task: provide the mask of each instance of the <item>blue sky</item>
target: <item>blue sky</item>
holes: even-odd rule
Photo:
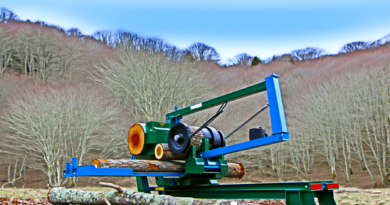
[[[215,48],[220,54],[223,62],[236,55],[245,52],[253,56],[259,56],[262,60],[275,55],[291,52],[296,49],[308,47],[319,47],[324,49],[329,53],[337,53],[344,44],[355,41],[367,41],[376,40],[390,34],[390,0],[372,0],[368,1],[354,0],[319,0],[315,1],[303,0],[279,0],[267,1],[239,0],[235,1],[227,0],[146,0],[139,1],[125,0],[77,0],[58,1],[48,0],[3,0],[0,5],[13,11],[23,20],[40,20],[50,24],[58,25],[66,29],[77,27],[85,34],[90,34],[100,30],[123,30],[133,32],[145,37],[158,37],[180,48],[185,48],[196,42],[202,42]]]

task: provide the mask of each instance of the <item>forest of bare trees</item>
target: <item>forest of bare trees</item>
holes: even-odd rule
[[[364,173],[372,187],[389,184],[390,161],[390,55],[389,48],[381,45],[390,42],[388,38],[372,42],[352,42],[342,47],[339,55],[330,56],[322,49],[309,47],[265,60],[242,53],[230,60],[230,66],[221,66],[219,54],[214,48],[202,43],[195,43],[188,48],[181,49],[158,38],[145,38],[126,31],[99,31],[91,36],[85,36],[76,28],[66,30],[40,22],[23,22],[12,12],[3,8],[0,21],[0,119],[1,135],[0,156],[4,159],[0,164],[2,187],[27,185],[30,173],[38,173],[45,176],[45,186],[57,186],[69,183],[61,176],[66,162],[77,156],[80,164],[85,164],[98,157],[111,158],[130,157],[126,145],[126,132],[133,123],[155,120],[164,121],[165,113],[172,111],[176,105],[180,108],[262,81],[272,72],[281,76],[281,87],[291,141],[258,149],[227,155],[228,160],[244,163],[247,168],[248,178],[262,179],[270,176],[282,181],[294,176],[294,180],[333,179],[346,184],[356,180],[355,173]],[[227,134],[268,102],[264,94],[229,104],[226,110],[212,125]],[[248,141],[248,128],[263,126],[270,131],[269,113],[265,112],[228,139],[227,144]],[[186,123],[197,126],[215,112],[210,110],[183,119]],[[312,174],[319,170],[326,170],[321,178]]]

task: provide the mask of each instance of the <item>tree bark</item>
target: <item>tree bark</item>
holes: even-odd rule
[[[50,190],[48,194],[48,199],[51,204],[77,204],[100,205],[107,205],[106,200],[112,205],[130,205],[134,204],[141,205],[147,205],[151,204],[160,205],[175,205],[180,204],[193,205],[212,204],[229,205],[235,202],[231,200],[201,199],[174,197],[167,195],[158,195],[142,193],[135,192],[130,190],[122,189],[122,192],[112,191],[104,192],[106,191],[88,191],[73,189],[67,189],[63,187],[55,187]],[[236,205],[242,205],[247,204],[240,201],[236,201]]]
[[[203,133],[204,132],[200,131],[198,133],[191,138],[191,142],[190,146],[196,146],[196,151],[197,153],[200,152],[202,145],[202,140],[204,137]],[[199,130],[199,127],[189,126],[191,134],[193,134],[198,128]],[[210,148],[212,148],[210,143]],[[188,149],[187,152],[189,151]]]
[[[108,159],[109,160],[101,159],[96,159],[91,162],[91,164],[95,164],[98,168],[132,168],[134,172],[184,172],[185,170],[184,162],[172,161],[168,161],[146,160],[134,160],[120,159],[116,160]]]
[[[185,172],[185,165],[184,161],[168,161],[146,160],[131,160],[123,159],[115,160],[95,159],[90,163],[96,165],[97,168],[132,168],[134,172]],[[228,167],[229,171],[225,177],[236,178],[241,178],[245,175],[245,170],[244,166],[240,163],[228,163]]]

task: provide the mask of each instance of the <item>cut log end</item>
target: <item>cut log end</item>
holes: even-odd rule
[[[155,147],[154,154],[156,159],[160,160],[160,158],[161,160],[164,154],[164,152],[162,144],[157,144]]]
[[[241,164],[243,163],[228,163],[229,173],[224,177],[241,178],[245,175],[245,169],[243,165]]]
[[[128,145],[130,153],[134,155],[139,155],[142,151],[144,147],[145,139],[145,133],[142,126],[139,124],[135,124],[130,128],[128,136]]]
[[[100,168],[100,163],[98,159],[96,159],[92,161],[91,164],[91,165],[95,165],[96,168]]]
[[[188,158],[189,152],[179,153],[181,154],[175,154],[171,152],[168,144],[164,143],[160,143],[156,145],[154,154],[156,159],[159,160],[183,160],[187,158]]]

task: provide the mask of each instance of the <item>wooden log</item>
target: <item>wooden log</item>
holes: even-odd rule
[[[90,163],[95,165],[98,168],[132,168],[134,172],[185,172],[185,165],[184,161],[169,161],[147,160],[133,160],[121,159],[117,160],[107,159],[109,160],[101,159],[95,159]],[[224,177],[237,178],[241,178],[245,175],[245,170],[244,166],[240,163],[228,163],[229,173]]]
[[[77,204],[100,205],[107,205],[107,201],[112,205],[147,205],[151,204],[158,205],[173,205],[184,204],[189,205],[212,204],[229,205],[234,204],[241,205],[245,205],[246,203],[242,201],[207,199],[199,199],[179,197],[174,197],[167,195],[158,195],[142,193],[137,192],[129,190],[122,188],[122,192],[112,191],[87,191],[75,189],[67,189],[63,187],[55,187],[50,190],[47,195],[48,197],[48,201],[52,204]]]
[[[145,143],[145,134],[143,128],[141,124],[135,124],[129,129],[128,138],[128,146],[129,150],[132,155],[139,155],[142,151],[144,147]]]
[[[160,143],[156,145],[154,154],[156,159],[161,160],[183,160],[189,157],[189,151],[187,151],[183,153],[178,154],[172,153],[170,149],[168,144],[164,143]]]
[[[90,163],[96,165],[97,168],[132,168],[134,172],[184,172],[185,170],[184,162],[170,161],[145,160],[134,160],[120,159],[116,160],[108,159],[109,160],[101,159],[95,159]]]
[[[229,171],[227,175],[224,177],[235,178],[242,178],[244,175],[245,174],[245,170],[244,166],[240,163],[228,163],[228,167]]]
[[[143,151],[145,144],[146,139],[145,138],[145,134],[141,124],[134,124],[130,129],[128,135],[128,146],[129,150],[132,155],[138,155]],[[191,146],[196,146],[196,149],[198,153],[201,149],[202,144],[202,140],[204,137],[203,132],[200,130],[197,134],[192,137],[191,142]],[[200,127],[189,126],[191,134],[192,134]],[[182,159],[186,159],[184,158],[179,158]],[[210,147],[211,149],[211,144]]]
[[[191,142],[190,146],[196,146],[196,149],[197,153],[200,152],[202,145],[202,140],[204,137],[204,135],[202,131],[199,131],[198,133],[191,138]],[[191,134],[193,134],[195,131],[199,129],[199,127],[189,126]],[[212,148],[210,143],[210,149]],[[188,150],[187,151],[188,153]]]

